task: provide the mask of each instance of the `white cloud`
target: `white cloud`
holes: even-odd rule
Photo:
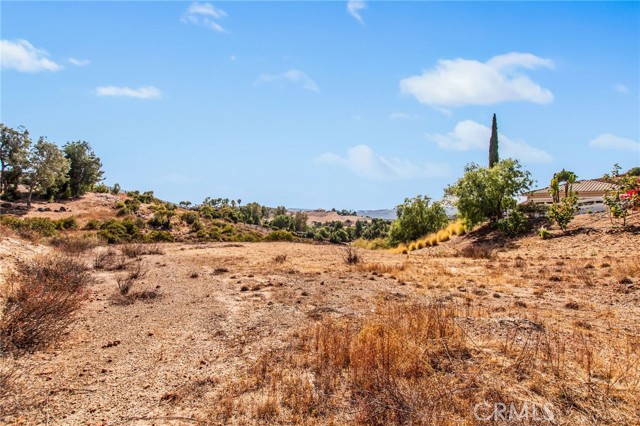
[[[449,174],[449,168],[447,164],[435,163],[428,162],[422,165],[417,165],[410,161],[396,158],[387,159],[374,153],[372,149],[366,145],[358,145],[348,149],[345,157],[340,156],[333,153],[325,153],[316,158],[316,162],[341,167],[347,169],[353,174],[359,177],[376,180],[386,180],[420,178],[427,178],[432,177],[445,176]]]
[[[512,52],[504,55],[495,56],[486,62],[482,62],[460,58],[452,60],[439,60],[437,66],[433,70],[424,71],[422,75],[411,76],[400,81],[401,92],[413,95],[422,103],[436,108],[449,107],[458,107],[466,105],[488,105],[511,101],[528,101],[542,104],[554,101],[552,91],[543,88],[518,71],[520,69],[553,68],[555,64],[551,60],[538,57],[532,54]]]
[[[366,5],[364,0],[348,0],[347,7],[348,13],[361,23],[364,26],[364,22],[362,17],[360,14],[360,10],[366,9]]]
[[[393,112],[395,113],[390,114],[389,119],[394,120],[418,120],[418,116],[414,114],[409,114],[397,112]]]
[[[228,31],[215,21],[228,17],[227,13],[221,9],[217,8],[209,3],[203,3],[193,2],[184,13],[181,19],[182,23],[188,23],[203,26],[217,32],[225,33]]]
[[[33,73],[43,71],[57,71],[62,69],[62,66],[48,59],[49,53],[45,50],[36,48],[26,40],[18,40],[14,42],[2,39],[0,42],[0,58],[1,68],[6,69],[13,69],[22,72],[29,72]]]
[[[143,86],[136,89],[127,87],[109,86],[96,87],[96,94],[100,96],[129,97],[143,99],[155,99],[160,98],[161,94],[160,90],[152,86]]]
[[[69,58],[68,61],[72,64],[76,66],[85,66],[90,64],[92,62],[89,60],[83,59]]]
[[[618,83],[614,85],[614,87],[615,91],[622,94],[628,94],[629,92],[629,91],[628,87],[623,84],[619,83]]]
[[[490,128],[471,120],[465,120],[456,124],[454,130],[446,134],[426,134],[428,140],[437,144],[439,148],[447,150],[460,151],[477,150],[488,149],[491,132]],[[515,158],[534,163],[547,163],[553,161],[553,157],[545,151],[531,146],[521,140],[512,140],[503,134],[499,133],[499,148],[501,158]]]
[[[610,134],[601,134],[589,142],[589,146],[604,149],[627,150],[636,151],[640,151],[640,143],[637,142],[631,139],[620,137]]]
[[[319,88],[315,81],[309,77],[306,73],[296,69],[292,69],[280,74],[260,74],[256,83],[265,83],[283,81],[287,81],[301,85],[304,89],[315,92],[319,92]]]

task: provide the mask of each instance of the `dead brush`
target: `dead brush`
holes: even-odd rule
[[[286,254],[278,254],[273,258],[273,262],[278,264],[282,264],[287,261],[288,255]]]
[[[75,315],[89,295],[88,288],[94,281],[86,266],[72,258],[60,255],[50,255],[36,258],[27,263],[18,264],[17,269],[8,276],[7,281],[10,289],[6,295],[0,323],[0,347],[1,351],[33,352],[59,340],[75,319]]]
[[[490,247],[477,245],[468,245],[457,251],[457,256],[475,259],[494,259],[494,251]]]
[[[80,254],[90,250],[100,245],[100,242],[97,238],[88,236],[61,236],[59,237],[54,237],[50,240],[50,244],[66,254]]]
[[[110,248],[108,250],[97,253],[94,258],[93,265],[95,269],[100,269],[110,271],[123,270],[127,268],[128,264],[127,258],[125,256],[119,255],[116,251]]]
[[[127,244],[120,246],[120,250],[123,255],[129,258],[134,259],[146,253],[143,244],[134,243],[132,244]]]
[[[343,258],[344,262],[348,265],[356,265],[360,263],[362,259],[358,252],[355,248],[351,247],[347,247],[344,251],[343,254]]]
[[[159,244],[130,243],[130,244],[121,245],[120,250],[123,255],[129,258],[134,259],[144,255],[159,254],[165,254]]]
[[[116,281],[119,294],[122,296],[127,296],[132,288],[135,280],[131,278],[128,274],[124,274],[116,277]]]

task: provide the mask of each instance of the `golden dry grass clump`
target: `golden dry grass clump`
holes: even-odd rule
[[[620,348],[620,353],[612,359],[600,352],[595,337],[578,330],[564,330],[521,318],[500,318],[493,320],[479,312],[473,315],[461,305],[392,303],[379,306],[377,311],[360,320],[348,319],[326,319],[294,334],[294,342],[285,349],[265,353],[241,376],[219,388],[218,399],[231,398],[232,402],[216,405],[208,414],[208,421],[238,424],[297,424],[320,425],[350,424],[363,425],[478,425],[474,412],[476,405],[513,404],[520,409],[527,404],[546,407],[554,418],[570,419],[570,424],[630,424],[636,415],[634,395],[638,395],[638,363],[640,359],[640,340],[628,338],[606,343]],[[480,323],[503,330],[500,337],[485,339],[471,338],[462,324]]]

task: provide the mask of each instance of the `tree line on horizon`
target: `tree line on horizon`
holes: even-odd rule
[[[102,164],[99,157],[97,157],[89,143],[85,141],[76,141],[68,142],[61,147],[49,141],[43,135],[34,143],[27,129],[21,126],[16,129],[10,128],[0,122],[0,197],[4,200],[17,200],[19,196],[19,185],[24,185],[27,189],[27,207],[31,206],[33,194],[44,195],[50,198],[63,199],[78,197],[93,189],[96,184],[103,180]]]

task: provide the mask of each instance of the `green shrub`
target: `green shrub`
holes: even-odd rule
[[[530,230],[530,225],[528,220],[522,212],[517,208],[510,212],[509,216],[505,218],[501,219],[497,222],[497,227],[508,236],[513,237],[517,236]]]
[[[100,229],[101,223],[100,221],[96,219],[89,220],[85,227],[86,230],[96,230]]]
[[[143,239],[139,224],[132,220],[126,219],[121,222],[115,219],[112,219],[101,224],[98,236],[106,240],[110,244],[116,244],[118,243],[135,241]]]
[[[127,241],[130,241],[127,231],[127,228],[120,222],[114,219],[105,222],[101,224],[100,229],[98,236],[104,239],[110,244],[115,244]]]
[[[152,218],[147,222],[151,227],[157,229],[168,230],[172,228],[170,217],[166,213],[162,212],[156,212]]]
[[[265,239],[268,241],[294,241],[295,239],[294,235],[287,231],[280,230],[276,230],[267,235]]]
[[[198,222],[199,218],[198,214],[194,212],[185,212],[180,215],[180,220],[185,223],[189,225],[193,225],[197,222]]]
[[[94,187],[93,189],[95,193],[109,193],[111,192],[111,188],[106,185],[101,183],[101,184],[94,185]]]
[[[539,230],[539,236],[544,240],[550,238],[551,234],[545,227],[541,227]]]
[[[30,218],[20,219],[12,216],[2,215],[0,218],[0,223],[10,228],[24,236],[31,236],[28,234],[44,237],[51,237],[57,234],[58,229],[61,229],[61,225],[47,218]]]
[[[547,217],[553,221],[564,231],[567,229],[568,225],[572,220],[576,212],[577,200],[577,196],[570,196],[565,198],[564,198],[558,203],[553,203],[549,208],[547,212]]]
[[[77,222],[75,217],[71,216],[71,217],[64,218],[57,220],[54,222],[57,228],[57,229],[61,230],[72,229],[76,229],[77,227]]]
[[[148,238],[152,241],[159,242],[174,242],[175,240],[174,236],[169,232],[165,231],[157,230],[155,230],[150,233]]]
[[[121,201],[117,203],[116,207],[118,210],[118,215],[121,216],[137,213],[140,209],[141,203],[139,200],[132,198],[131,199],[127,199],[123,202]]]

